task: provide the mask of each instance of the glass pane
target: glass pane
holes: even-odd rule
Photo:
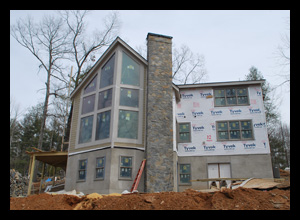
[[[241,124],[242,130],[251,130],[251,121],[241,121]]]
[[[96,178],[104,178],[104,168],[96,168]]]
[[[108,89],[108,90],[103,91],[99,93],[98,102],[98,109],[107,108],[105,107],[110,107],[112,103],[112,89]]]
[[[105,138],[109,138],[110,132],[110,111],[106,111],[106,112],[99,113],[97,116],[97,121],[96,136],[96,140],[105,139]]]
[[[218,134],[218,139],[227,140],[229,139],[228,134],[227,130],[225,133],[225,131],[223,132],[224,131],[219,131]]]
[[[225,93],[224,89],[219,89],[221,90],[215,90],[214,93],[215,97],[225,97]]]
[[[179,130],[180,134],[182,132],[190,132],[190,124],[188,123],[184,123],[186,124],[179,124]]]
[[[239,130],[239,122],[237,121],[233,121],[235,122],[229,122],[229,126],[230,130]]]
[[[88,161],[84,160],[80,160],[79,163],[79,169],[81,169],[85,170],[86,168],[86,162]]]
[[[124,106],[137,107],[138,107],[139,103],[139,90],[133,89],[129,89],[121,88],[120,93],[120,105]]]
[[[238,104],[248,104],[248,97],[246,96],[239,96],[238,99]]]
[[[80,170],[79,173],[79,180],[85,180],[86,176],[86,171],[84,170]]]
[[[180,172],[181,174],[190,173],[190,164],[180,164]]]
[[[179,136],[179,141],[182,142],[190,142],[190,133],[180,133]]]
[[[225,98],[215,98],[215,102],[216,106],[224,106],[225,104]]]
[[[123,52],[122,61],[122,71],[121,80],[121,84],[125,84],[130,85],[139,86],[139,80],[140,82],[139,73],[139,65],[134,61],[127,55]]]
[[[132,168],[127,168],[121,167],[120,170],[121,168],[120,177],[124,177],[131,178]]]
[[[90,117],[85,117],[81,119],[80,130],[79,143],[83,143],[91,141],[92,134],[93,120],[93,116],[88,116]]]
[[[180,174],[180,182],[183,183],[190,183],[190,174]]]
[[[218,122],[217,124],[219,132],[220,131],[227,131],[228,129],[227,122]]]
[[[120,110],[119,113],[119,118],[118,133],[118,137],[120,138],[124,138],[137,139],[138,137],[138,112],[132,111]]]
[[[244,130],[246,131],[242,131],[242,138],[247,139],[252,139],[252,131],[250,130]]]
[[[240,96],[247,96],[247,89],[245,88],[239,88],[241,89],[237,89],[237,95]]]
[[[94,110],[95,98],[95,94],[87,97],[85,97],[83,98],[82,107],[82,114],[87,114],[85,113],[93,112]]]
[[[84,92],[84,94],[86,94],[90,92],[95,91],[96,87],[96,78],[98,77],[94,77],[94,78],[88,85],[85,89]]]
[[[132,165],[132,158],[130,157],[121,157],[121,167],[131,167]]]
[[[240,139],[240,131],[230,131],[230,139]]]
[[[236,97],[227,97],[227,104],[229,105],[233,105],[237,104],[236,99]]]
[[[100,87],[100,88],[104,88],[105,87],[113,84],[113,80],[114,68],[115,55],[114,54],[101,70]]]
[[[236,89],[232,88],[233,89],[226,89],[226,93],[227,97],[237,96],[236,95]]]
[[[100,157],[102,158],[97,158],[96,163],[96,167],[104,167],[105,163],[105,161],[104,157]]]

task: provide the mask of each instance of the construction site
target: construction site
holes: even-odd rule
[[[253,183],[250,181],[242,186],[235,189],[230,189],[224,187],[220,189],[216,188],[200,191],[198,190],[188,189],[182,192],[138,193],[140,192],[122,194],[116,193],[102,195],[95,193],[85,195],[76,191],[65,194],[59,194],[67,192],[49,192],[21,197],[10,197],[10,209],[13,210],[290,210],[290,173],[287,171],[280,170],[280,180],[271,181],[253,180]],[[34,183],[35,188],[39,189],[39,183]]]
[[[10,170],[10,210],[17,210],[290,210],[290,170],[281,170],[277,167],[273,167],[266,123],[262,87],[265,80],[251,80],[175,85],[172,81],[172,37],[148,32],[147,39],[147,60],[143,57],[119,37],[116,38],[70,95],[73,104],[70,134],[67,151],[45,151],[32,147],[32,151],[26,151],[30,158],[28,175],[23,176],[16,170]],[[37,160],[42,167],[38,176],[34,179]],[[45,173],[45,165],[53,167],[52,173]],[[56,169],[60,169],[63,173],[59,174]]]

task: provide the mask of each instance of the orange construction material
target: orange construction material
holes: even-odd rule
[[[142,162],[137,174],[131,189],[130,192],[132,192],[138,188],[136,187],[138,187],[141,176],[146,162],[146,160],[145,158]]]

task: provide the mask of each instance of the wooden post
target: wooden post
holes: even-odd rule
[[[40,182],[39,193],[40,195],[42,187],[42,186],[44,175],[45,163],[43,162],[42,170],[42,174]]]
[[[28,190],[27,195],[28,197],[31,193],[32,182],[33,178],[35,163],[35,156],[33,153],[31,160],[30,176],[29,184],[28,185]]]

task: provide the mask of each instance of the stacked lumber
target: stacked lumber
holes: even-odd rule
[[[25,196],[27,195],[28,183],[28,179],[26,176],[22,177],[21,173],[13,169],[10,169],[10,197],[16,197]]]

